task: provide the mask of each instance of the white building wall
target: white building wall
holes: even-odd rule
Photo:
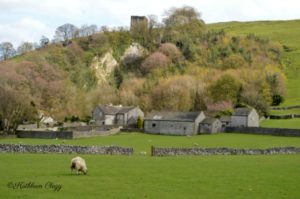
[[[144,123],[144,128],[146,133],[158,134],[175,135],[192,135],[196,133],[195,130],[194,122],[171,121],[163,120],[145,120]]]
[[[115,120],[115,116],[113,115],[105,115],[105,125],[113,125]]]
[[[202,111],[196,119],[195,122],[195,128],[194,126],[195,130],[195,132],[197,135],[200,131],[200,127],[199,129],[200,122],[204,120],[206,117],[204,113]]]
[[[247,122],[247,116],[232,116],[231,119],[231,126],[236,127],[246,127],[247,125],[248,120]]]
[[[255,110],[253,109],[250,113],[248,119],[248,126],[251,127],[259,127],[259,116]]]

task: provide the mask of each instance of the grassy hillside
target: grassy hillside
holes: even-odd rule
[[[300,20],[293,20],[291,21],[270,21],[248,22],[231,22],[210,24],[208,25],[209,29],[222,29],[231,34],[236,35],[245,34],[243,35],[251,34],[255,34],[272,40],[277,41],[284,45],[286,50],[283,55],[283,60],[285,61],[286,67],[285,72],[287,76],[287,96],[285,101],[281,106],[300,105],[300,39],[299,35],[300,29]]]

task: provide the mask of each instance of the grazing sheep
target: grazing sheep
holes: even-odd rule
[[[78,172],[76,172],[78,176],[79,174],[79,172],[83,172],[85,175],[87,172],[87,167],[84,159],[80,157],[76,157],[72,159],[71,162],[71,175],[74,169]]]

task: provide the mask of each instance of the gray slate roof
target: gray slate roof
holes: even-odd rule
[[[234,111],[233,116],[248,116],[253,109],[251,108],[236,108]]]
[[[132,106],[128,106],[126,107],[122,107],[120,111],[117,113],[126,113],[130,111],[135,108],[137,107]]]
[[[99,108],[106,114],[110,115],[114,115],[118,113],[126,113],[135,108],[137,107],[131,106],[119,106],[103,105],[98,105]]]
[[[218,120],[219,119],[213,118],[205,118],[204,120],[199,123],[204,124],[212,124]]]
[[[174,120],[191,121],[195,121],[197,117],[202,113],[200,112],[166,112],[152,111],[147,115],[145,119],[156,120]]]
[[[222,116],[220,119],[221,122],[231,122],[231,116]]]

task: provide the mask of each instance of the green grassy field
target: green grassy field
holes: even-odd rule
[[[271,110],[270,113],[272,115],[280,115],[295,114],[300,114],[300,109],[291,109],[287,110]]]
[[[88,138],[82,138],[69,140],[43,139],[25,139],[21,138],[7,139],[0,139],[0,143],[11,143],[34,144],[58,144],[81,145],[101,145],[99,146],[116,145],[126,147],[133,147],[137,155],[142,151],[150,152],[151,146],[186,147],[193,147],[197,146],[202,147],[223,147],[246,148],[267,148],[277,146],[296,146],[300,147],[300,138],[296,137],[284,137],[260,135],[238,134],[227,134],[223,133],[211,135],[201,135],[186,137],[188,136],[173,136],[157,135],[153,135],[138,133],[120,133],[122,134],[108,136]]]
[[[269,120],[265,120],[260,123],[260,126],[264,127],[277,128],[287,128],[296,129],[300,129],[300,118],[297,118],[293,119],[280,119],[282,120],[275,119]]]
[[[298,198],[300,194],[299,184],[300,180],[300,155],[245,156],[219,156],[197,157],[152,157],[132,156],[128,157],[110,156],[84,155],[88,165],[89,173],[85,176],[70,175],[69,162],[73,155],[62,155],[0,154],[1,161],[0,168],[1,172],[0,191],[0,198],[26,198],[30,199],[39,198],[128,198],[132,199],[149,198],[185,198],[206,199],[261,198],[265,199],[288,198]],[[38,189],[13,189],[8,187],[9,182],[32,182],[43,187]],[[43,186],[48,182],[62,186],[61,190],[56,192],[48,187]]]
[[[208,199],[257,198],[269,199],[284,198],[296,198],[300,195],[300,191],[296,185],[300,183],[300,155],[232,156],[190,156],[168,157],[151,157],[148,152],[147,156],[139,155],[139,151],[149,151],[151,145],[160,146],[191,146],[214,147],[261,148],[280,146],[300,146],[300,138],[294,137],[281,137],[257,135],[227,134],[205,135],[189,137],[175,136],[150,135],[138,133],[123,134],[104,137],[85,138],[70,140],[26,139],[0,139],[0,143],[56,144],[62,143],[67,144],[94,145],[109,145],[132,146],[138,152],[131,156],[82,155],[86,160],[89,171],[86,176],[71,175],[69,169],[70,159],[76,155],[58,154],[0,154],[0,198],[103,198],[204,198]],[[32,182],[42,188],[15,189],[8,187],[9,182],[23,182],[27,183]],[[49,182],[62,186],[61,190],[57,191],[45,186]]]

